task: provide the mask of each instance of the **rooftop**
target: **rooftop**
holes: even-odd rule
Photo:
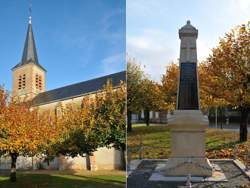
[[[125,82],[126,80],[126,71],[116,73],[97,78],[89,80],[74,84],[55,89],[38,94],[33,100],[33,106],[36,106],[64,100],[77,97],[77,96],[81,96],[96,92],[102,89],[109,79],[112,83],[113,88],[114,87],[120,86],[119,85],[121,81]]]

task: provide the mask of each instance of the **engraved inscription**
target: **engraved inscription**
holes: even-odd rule
[[[199,109],[198,100],[197,78],[196,69],[196,63],[181,63],[180,70],[180,81],[179,85],[178,102],[178,109],[187,110]]]

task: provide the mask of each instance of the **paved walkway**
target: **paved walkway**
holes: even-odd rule
[[[158,164],[161,164],[166,162],[162,160],[143,160],[138,166],[136,169],[132,171],[128,177],[127,182],[127,187],[130,188],[179,188],[188,187],[184,185],[187,183],[185,182],[171,182],[149,181],[149,179],[154,170]],[[218,164],[224,173],[225,173],[226,177],[229,181],[227,182],[212,182],[194,183],[192,184],[192,188],[214,188],[212,187],[221,188],[238,188],[242,187],[246,188],[250,187],[250,179],[242,173],[242,171],[232,162],[234,161],[218,161],[213,163]]]

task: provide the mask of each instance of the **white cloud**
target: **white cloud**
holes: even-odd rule
[[[228,6],[227,6],[230,11],[233,12],[237,12],[241,13],[238,15],[241,16],[249,15],[250,7],[250,1],[248,0],[229,0],[228,2]],[[245,18],[248,19],[249,19],[249,17]]]
[[[156,16],[160,14],[160,15],[164,16],[169,9],[170,6],[167,6],[168,4],[170,5],[171,2],[170,1],[162,0],[128,0],[126,4],[126,9],[128,14],[126,14],[127,18],[128,16],[136,18],[141,17],[148,19],[149,19]],[[157,11],[157,15],[155,14]],[[163,5],[165,6],[162,6]]]
[[[107,57],[102,60],[101,63],[104,74],[110,74],[118,71],[125,70],[125,54],[123,53],[120,53],[110,56]]]
[[[210,54],[211,54],[212,47],[213,45],[212,46],[211,42],[205,40],[199,39],[197,41],[197,55],[198,61],[202,61],[206,60],[206,59],[209,55]]]
[[[179,49],[180,42],[178,36],[178,30],[185,22],[185,20],[191,18],[193,24],[199,30],[199,34],[197,42],[197,49],[198,61],[205,60],[211,53],[211,49],[217,46],[220,37],[224,37],[225,33],[237,25],[245,23],[250,20],[250,0],[215,0],[199,1],[193,0],[192,3],[183,1],[159,0],[127,0],[127,52],[129,56],[134,58],[142,64],[140,65],[145,65],[145,72],[151,75],[154,80],[159,81],[164,71],[167,64],[172,61],[176,61],[179,57]]]
[[[160,81],[161,75],[165,72],[165,68],[168,63],[176,59],[177,52],[178,51],[173,48],[169,48],[168,44],[170,41],[167,36],[163,33],[159,31],[155,30],[145,30],[144,33],[139,36],[135,36],[129,37],[127,39],[127,51],[129,56],[134,57],[135,57],[137,61],[141,62],[144,68],[145,72],[149,74],[151,78],[157,81]]]

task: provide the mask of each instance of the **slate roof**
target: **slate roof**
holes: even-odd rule
[[[17,65],[12,68],[12,70],[19,67],[24,65],[26,64],[33,63],[37,65],[39,67],[45,71],[46,71],[39,63],[37,54],[35,42],[33,33],[32,26],[31,22],[29,22],[28,29],[27,31],[25,43],[22,56],[21,62],[17,64]]]
[[[33,106],[37,106],[63,100],[77,97],[78,96],[82,96],[87,94],[96,92],[99,90],[101,90],[108,80],[111,80],[112,82],[113,87],[115,87],[119,86],[121,80],[122,81],[126,82],[126,71],[121,71],[123,72],[120,72],[101,77],[86,81],[70,85],[52,90],[41,93],[36,96],[33,100]]]

